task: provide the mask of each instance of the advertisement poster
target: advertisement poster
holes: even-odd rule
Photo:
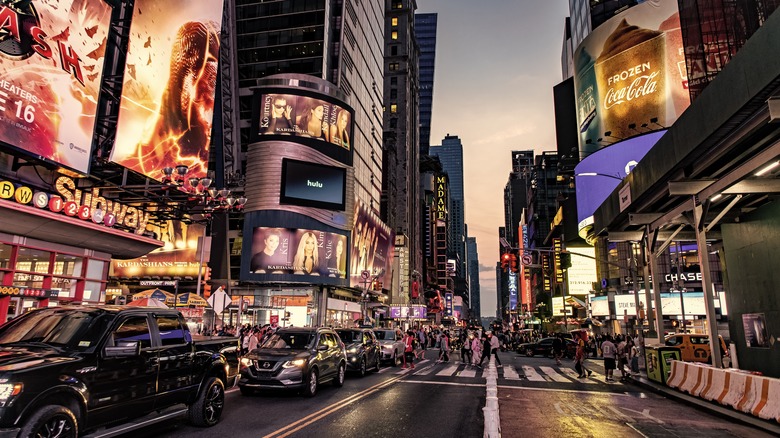
[[[204,235],[204,226],[199,224],[192,224],[188,225],[179,221],[170,220],[165,222],[164,227],[153,227],[158,239],[164,241],[164,246],[138,258],[125,260],[111,259],[110,277],[146,277],[150,276],[169,277],[183,277],[188,276],[194,278],[198,276],[199,270],[198,238]],[[203,261],[204,265],[209,261],[207,256]],[[151,225],[146,229],[152,229]]]
[[[389,309],[389,317],[393,319],[407,318],[416,319],[426,319],[427,315],[427,310],[426,306],[422,305],[398,306],[393,305]]]
[[[743,314],[742,317],[743,326],[747,347],[756,348],[770,348],[769,338],[766,327],[765,313],[754,313],[752,314]]]
[[[352,144],[353,116],[349,109],[314,97],[301,96],[290,94],[262,94],[260,98],[260,111],[257,135],[262,136],[267,135],[286,135],[298,137],[315,139],[336,145],[347,150],[351,150]]]
[[[189,167],[188,177],[206,177],[218,68],[220,24],[223,4],[223,0],[136,0],[131,29],[115,144],[111,156],[111,160],[132,170],[159,180],[163,177],[162,169],[182,164]]]
[[[574,78],[580,150],[588,154],[615,142],[647,132],[670,127],[690,103],[677,0],[658,0],[637,5],[614,17],[594,30],[574,52],[575,73]]]
[[[312,276],[323,276],[337,278],[346,278],[347,255],[347,237],[339,234],[316,230],[261,227],[255,227],[252,232],[251,257],[249,263],[250,274],[286,274]]]
[[[0,0],[0,137],[1,141],[37,157],[49,160],[83,173],[88,173],[100,84],[102,77],[107,35],[110,23],[111,9],[103,0],[20,1]]]
[[[352,240],[350,274],[350,285],[353,287],[364,288],[364,280],[361,276],[362,271],[369,271],[371,278],[376,277],[376,280],[383,283],[384,288],[390,288],[392,275],[391,269],[394,252],[394,234],[387,225],[382,222],[377,215],[369,211],[365,206],[358,202],[356,208],[354,227],[352,233]]]

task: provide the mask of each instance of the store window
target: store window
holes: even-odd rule
[[[0,269],[5,268],[10,268],[10,259],[11,255],[12,247],[11,245],[5,244],[0,243]]]
[[[67,254],[57,253],[55,256],[55,261],[52,273],[55,275],[70,276],[81,276],[83,263],[83,258],[76,256]]]
[[[103,286],[103,283],[98,281],[86,281],[84,290],[82,298],[82,301],[97,301],[104,302],[104,298],[105,292],[101,290]]]
[[[86,278],[95,279],[102,279],[104,270],[106,265],[105,261],[90,259],[88,265],[87,271]]]
[[[43,288],[43,284],[44,276],[40,275],[25,273],[18,272],[14,273],[13,284],[15,286],[21,287],[36,288]]]
[[[63,298],[74,297],[76,289],[77,279],[58,277],[53,277],[51,287],[52,290],[58,290],[58,298]]]
[[[51,253],[47,251],[30,248],[19,247],[16,266],[17,270],[30,272],[41,273],[45,274],[49,272],[50,259]]]

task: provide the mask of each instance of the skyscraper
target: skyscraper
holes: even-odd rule
[[[469,302],[471,313],[471,319],[476,318],[477,319],[481,317],[481,306],[479,272],[479,260],[476,237],[467,237],[466,244],[467,259],[469,278],[468,285],[469,283],[470,293]]]
[[[425,14],[415,14],[415,32],[420,52],[419,68],[420,108],[419,112],[420,134],[420,155],[429,155],[430,139],[430,132],[432,112],[434,81],[437,25],[437,13],[427,13]]]
[[[444,172],[448,175],[449,185],[448,214],[449,212],[448,240],[452,243],[451,254],[457,261],[456,278],[466,279],[465,237],[466,239],[465,226],[464,184],[463,159],[463,146],[458,136],[447,134],[440,145],[430,147],[430,155],[439,157]],[[467,290],[458,290],[458,283],[456,279],[456,293],[466,294]]]

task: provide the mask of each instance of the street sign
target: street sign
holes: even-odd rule
[[[371,275],[371,272],[368,270],[363,270],[361,273],[361,278],[365,280],[369,279]]]
[[[521,260],[523,265],[528,265],[532,264],[532,258],[530,254],[524,254]]]

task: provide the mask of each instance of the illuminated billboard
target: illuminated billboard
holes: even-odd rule
[[[219,50],[219,39],[223,0],[136,0],[131,30],[115,143],[110,160],[155,179],[162,179],[162,168],[183,165],[190,167],[187,177],[206,177],[213,118]]]
[[[281,275],[291,275],[295,277],[324,277],[346,279],[347,257],[347,236],[335,233],[309,229],[276,228],[272,227],[253,227],[251,233],[252,245],[244,245],[247,263],[241,265],[246,271],[242,278],[249,280],[270,280]],[[306,281],[323,282],[319,280],[310,279]]]
[[[280,203],[343,211],[345,207],[346,177],[346,169],[342,168],[284,158],[282,162],[282,178]]]
[[[671,126],[690,103],[677,0],[658,0],[637,5],[612,18],[594,30],[574,52],[574,79],[580,151],[591,153],[606,145],[647,132]]]
[[[394,252],[394,234],[390,228],[380,220],[378,216],[369,210],[361,203],[357,203],[356,208],[354,227],[352,231],[352,239],[351,258],[349,274],[351,286],[361,288],[366,286],[361,275],[366,270],[371,278],[376,277],[377,282],[382,282],[385,289],[389,289],[391,285],[392,274],[391,269]]]
[[[197,224],[188,225],[180,221],[168,220],[160,227],[149,225],[146,229],[156,233],[159,240],[164,241],[164,246],[138,258],[125,260],[111,259],[110,277],[149,277],[153,276],[166,277],[183,277],[188,276],[194,278],[198,276],[199,270],[198,238],[204,235],[204,226]],[[207,258],[204,263],[208,262]]]
[[[265,88],[255,93],[254,101],[251,142],[274,140],[295,141],[313,148],[347,165],[352,165],[352,159],[354,120],[354,110],[344,103],[328,96],[302,89],[271,89]]]
[[[100,85],[103,71],[104,57],[112,9],[103,0],[76,0],[22,1],[0,0],[0,141],[36,157],[51,161],[82,173],[88,173]]]
[[[568,282],[567,294],[575,296],[587,296],[593,289],[593,283],[598,281],[595,257],[595,247],[570,247],[567,249],[575,254],[571,254],[571,267],[568,268],[566,277]],[[577,254],[581,254],[592,257],[583,257]]]

